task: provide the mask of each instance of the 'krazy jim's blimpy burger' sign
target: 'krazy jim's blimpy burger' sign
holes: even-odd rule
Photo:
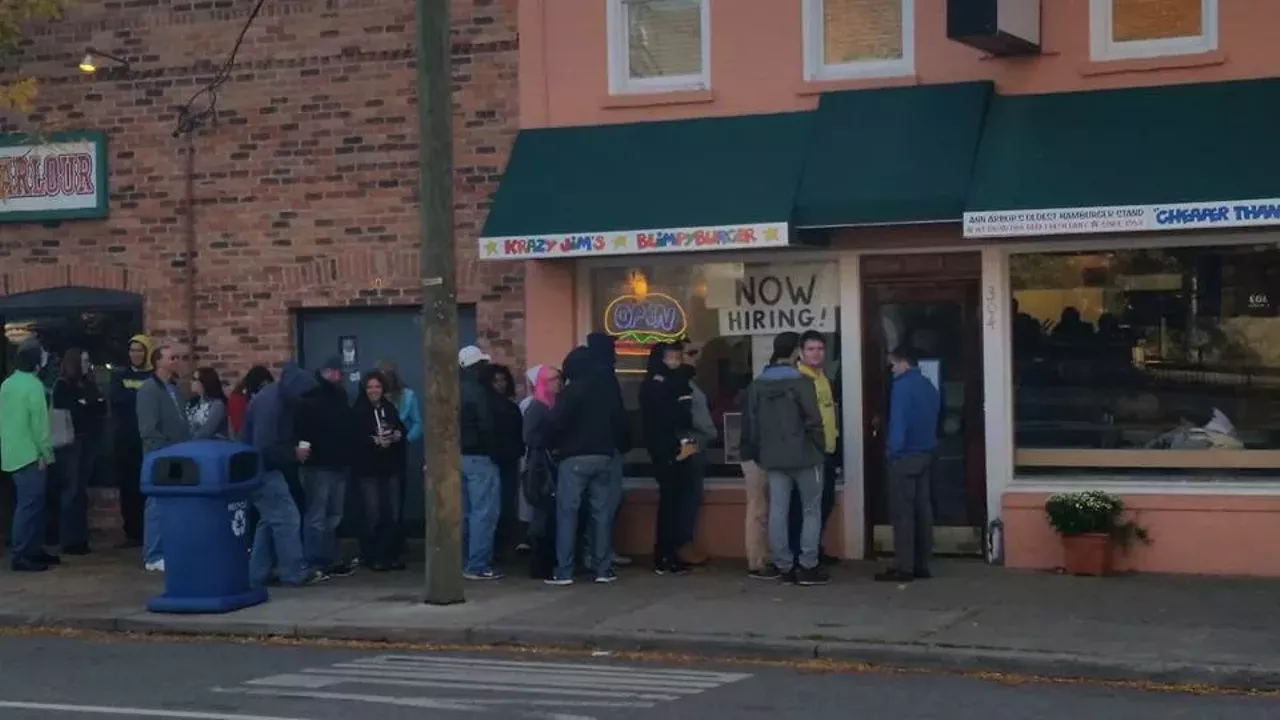
[[[708,251],[776,247],[785,247],[789,240],[787,223],[765,223],[726,226],[571,234],[551,234],[538,236],[480,238],[480,259],[493,260],[536,259]]]
[[[46,137],[18,136],[0,136],[0,222],[38,222],[106,217],[108,209],[105,133],[97,132],[51,134]]]

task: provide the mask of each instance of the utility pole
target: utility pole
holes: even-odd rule
[[[451,27],[450,0],[416,0],[417,24],[417,92],[419,131],[419,202],[423,369],[426,420],[431,428],[424,437],[425,523],[425,603],[445,605],[464,602],[461,556],[461,460],[459,438],[459,375],[457,361],[457,312],[454,259],[454,229],[452,191],[452,114]]]

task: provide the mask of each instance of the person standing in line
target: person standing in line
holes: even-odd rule
[[[769,540],[769,503],[767,473],[754,461],[743,457],[742,466],[746,499],[744,530],[744,541],[749,577],[762,580],[776,580],[779,576],[771,558]],[[774,341],[774,347],[788,347],[799,344],[799,334],[792,332],[783,332]],[[765,368],[774,366],[779,360],[778,355],[772,354]],[[798,536],[792,534],[791,539],[798,545]]]
[[[172,347],[163,344],[152,353],[153,374],[138,390],[136,406],[138,429],[144,455],[191,439],[190,427],[185,414],[185,402],[178,383],[179,363]],[[164,572],[163,542],[160,505],[152,498],[146,499],[144,521],[144,566],[147,571]]]
[[[351,476],[352,450],[354,445],[363,444],[363,440],[355,431],[354,417],[343,378],[341,359],[335,356],[326,360],[316,374],[316,386],[301,397],[297,406],[295,424],[298,440],[310,447],[310,454],[299,466],[299,476],[304,498],[303,525],[303,549],[307,565],[332,576],[348,576],[354,572],[355,564],[340,561],[337,530],[344,517],[347,488]]]
[[[363,501],[365,527],[362,536],[362,553],[371,570],[382,572],[403,570],[407,567],[399,558],[398,535],[399,508],[402,496],[402,479],[397,475],[403,468],[405,431],[398,409],[387,399],[385,391],[386,381],[380,372],[374,370],[364,376],[353,410],[355,451],[352,461],[352,473],[357,479]]]
[[[807,330],[800,337],[801,354],[797,369],[814,383],[823,424],[825,459],[823,469],[823,484],[821,506],[821,532],[824,537],[834,506],[837,472],[839,465],[838,449],[839,425],[837,406],[832,384],[825,374],[826,352],[826,340],[823,334],[815,330]],[[792,493],[790,509],[790,535],[793,548],[798,547],[803,515],[799,491]],[[826,554],[820,543],[819,550],[819,561],[826,566],[838,563],[838,558]]]
[[[11,475],[16,491],[16,500],[11,532],[12,546],[11,569],[16,572],[40,572],[60,563],[60,558],[46,553],[43,546],[45,532],[46,472],[55,458],[50,438],[48,405],[44,386],[37,374],[45,358],[43,349],[34,337],[21,342],[15,357],[15,370],[0,386],[0,469]]]
[[[539,364],[527,369],[525,375],[526,396],[520,400],[518,407],[522,416],[526,416],[528,409],[534,400],[534,395],[537,383],[537,379],[544,366]],[[526,496],[525,492],[520,491],[517,498],[519,521],[527,528],[531,527],[534,511]],[[530,552],[532,548],[532,537],[527,533],[516,546],[517,555]],[[526,471],[526,463],[522,459],[520,471],[522,476]],[[527,442],[526,438],[526,460],[527,458]],[[557,378],[559,373],[557,369]]]
[[[525,462],[522,477],[521,497],[528,509],[530,566],[532,579],[546,580],[554,578],[557,563],[556,552],[556,497],[557,475],[555,452],[554,429],[551,421],[556,399],[560,391],[561,376],[557,368],[538,364],[534,369],[534,378],[530,384],[531,390],[523,417],[523,436],[526,448]]]
[[[77,348],[69,348],[64,354],[60,363],[59,376],[52,389],[52,407],[69,412],[74,430],[74,437],[70,445],[55,449],[54,475],[58,478],[60,492],[59,537],[64,555],[84,555],[90,552],[88,540],[88,483],[94,472],[102,425],[106,414],[106,403],[91,375],[92,368],[87,353]]]
[[[692,426],[692,393],[687,373],[681,370],[684,359],[684,349],[681,343],[658,343],[651,350],[648,360],[646,377],[640,388],[640,403],[644,441],[652,462],[659,491],[659,499],[655,525],[654,572],[659,575],[688,573],[688,567],[680,558],[677,552],[681,537],[681,523],[691,486],[695,481],[696,466],[692,458],[698,451]]]
[[[876,575],[876,581],[901,583],[930,577],[929,564],[932,554],[933,523],[931,501],[931,477],[937,443],[937,430],[941,402],[939,390],[918,368],[918,359],[911,347],[901,347],[890,353],[889,360],[893,378],[891,390],[886,452],[888,464],[888,486],[893,529],[894,561],[891,567]]]
[[[187,404],[186,415],[192,439],[228,439],[229,435],[227,416],[226,398],[221,380],[216,370],[211,367],[200,367],[191,381],[191,397]]]
[[[384,396],[398,409],[400,421],[404,427],[404,442],[400,444],[403,451],[396,457],[400,464],[397,473],[401,490],[398,506],[398,514],[395,521],[396,553],[400,556],[404,551],[404,517],[408,476],[408,463],[412,462],[419,466],[423,464],[423,457],[409,458],[408,451],[411,445],[421,440],[423,433],[423,424],[420,405],[415,392],[405,384],[398,371],[397,363],[385,358],[377,363],[376,368],[382,375],[385,381]]]
[[[480,378],[491,358],[477,347],[473,345],[462,348],[458,354],[460,373],[460,444],[462,459],[464,578],[475,581],[499,580],[504,576],[493,567],[495,534],[500,511],[501,478],[499,469],[492,457],[495,445],[495,430],[489,395],[491,391],[484,386]]]
[[[685,496],[679,505],[681,510],[679,522],[678,548],[677,553],[680,560],[691,566],[703,566],[709,561],[708,555],[697,546],[697,522],[703,499],[705,474],[708,462],[706,450],[718,439],[719,433],[711,415],[708,398],[696,382],[696,368],[699,349],[690,345],[685,345],[683,363],[679,370],[685,374],[691,393],[691,435],[697,450],[688,460],[691,465]]]
[[[520,527],[519,510],[519,468],[525,449],[523,441],[523,417],[515,400],[514,380],[509,368],[498,364],[491,364],[486,367],[481,381],[490,391],[491,412],[493,418],[495,443],[492,449],[492,456],[499,469],[501,487],[500,508],[497,536],[500,540],[500,555],[514,549],[527,535],[526,529]]]
[[[318,569],[308,568],[302,548],[299,509],[291,493],[285,473],[294,471],[309,459],[312,449],[305,441],[299,441],[295,429],[295,415],[300,398],[316,386],[313,376],[291,362],[282,369],[279,381],[265,386],[252,401],[245,417],[242,433],[244,441],[261,451],[265,471],[262,484],[253,491],[250,498],[259,515],[250,561],[250,579],[257,586],[268,584],[274,570],[282,583],[294,586],[308,585],[328,579],[328,575]]]
[[[624,477],[624,457],[632,450],[632,437],[630,424],[626,419],[624,398],[616,372],[617,356],[615,341],[613,337],[606,332],[596,331],[588,335],[586,345],[595,361],[618,405],[624,408],[624,424],[620,427],[611,467],[617,494],[613,500],[614,508],[611,515],[611,525],[615,523],[620,512],[623,493],[622,489]],[[594,533],[590,531],[589,523],[584,520],[580,530],[584,535],[583,542],[584,556],[589,557],[593,555],[591,544]],[[613,552],[612,565],[616,567],[626,567],[632,565],[633,559]]]
[[[819,565],[818,555],[824,438],[821,416],[813,383],[795,368],[799,349],[796,333],[783,333],[774,339],[774,363],[765,369],[748,388],[747,406],[743,416],[742,457],[756,463],[766,472],[769,488],[769,532],[774,568],[762,573],[804,586],[827,584],[829,577]],[[797,567],[796,550],[790,546],[788,515],[792,488],[799,488],[804,512]]]
[[[113,373],[110,391],[110,404],[116,477],[125,539],[121,546],[125,548],[142,546],[144,537],[144,500],[140,487],[143,450],[138,431],[136,412],[137,391],[152,374],[151,360],[153,347],[150,339],[145,334],[137,334],[129,340],[127,365]]]
[[[228,427],[231,439],[239,439],[249,404],[261,389],[272,382],[274,378],[269,369],[261,365],[255,365],[243,376],[233,389],[227,401]]]
[[[612,543],[613,519],[617,493],[614,460],[619,435],[627,425],[624,412],[588,347],[577,347],[566,356],[563,366],[564,388],[556,398],[551,413],[550,427],[559,460],[556,484],[556,547],[557,561],[555,575],[545,583],[565,587],[574,583],[575,559],[582,502],[586,498],[590,511],[591,553],[583,561],[594,574],[596,583],[607,584],[616,581]]]

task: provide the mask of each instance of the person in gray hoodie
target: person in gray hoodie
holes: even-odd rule
[[[245,417],[241,439],[261,451],[265,472],[263,483],[250,495],[259,516],[250,562],[250,576],[255,585],[266,585],[274,567],[282,583],[295,586],[311,584],[329,577],[317,569],[309,569],[305,562],[300,532],[301,522],[298,507],[291,495],[285,472],[293,472],[310,457],[310,446],[299,444],[294,424],[298,403],[302,396],[316,387],[316,377],[290,362],[282,370],[279,381],[265,387],[253,398]]]
[[[774,339],[773,361],[748,388],[746,407],[742,420],[741,454],[744,459],[755,462],[767,474],[769,501],[769,539],[775,567],[762,573],[806,586],[826,584],[830,579],[819,566],[818,548],[821,530],[821,507],[824,455],[824,440],[822,420],[813,383],[795,367],[799,346],[799,335],[787,331]],[[798,569],[795,554],[789,540],[788,516],[793,489],[799,489],[803,514]]]
[[[136,417],[144,455],[191,439],[190,428],[185,416],[185,399],[178,382],[179,368],[176,354],[170,346],[162,345],[153,351],[151,361],[154,371],[151,377],[142,382],[137,392]],[[146,499],[144,515],[144,566],[147,571],[163,572],[165,568],[160,508],[155,499],[150,497]]]

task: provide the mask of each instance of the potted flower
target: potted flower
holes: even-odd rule
[[[1097,490],[1054,494],[1046,501],[1045,509],[1050,525],[1062,538],[1066,572],[1070,574],[1099,576],[1111,573],[1114,548],[1129,549],[1135,539],[1145,543],[1150,540],[1146,530],[1135,523],[1124,518],[1124,504],[1121,497]]]

